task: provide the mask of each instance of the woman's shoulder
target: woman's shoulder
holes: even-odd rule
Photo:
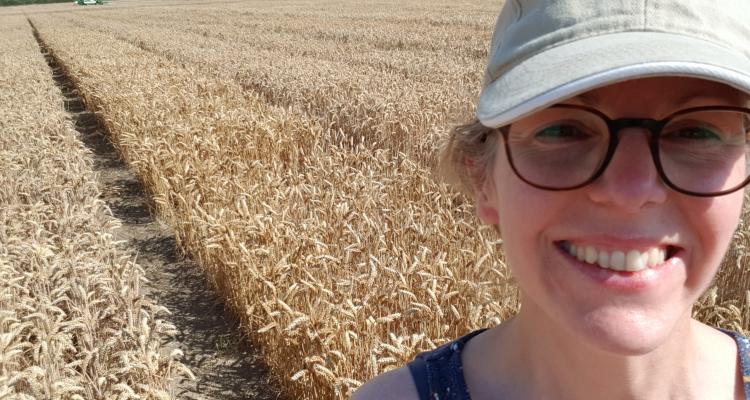
[[[362,385],[353,395],[351,399],[356,400],[419,400],[419,396],[409,368],[405,366],[379,375]]]
[[[386,399],[401,400],[421,400],[420,391],[425,394],[447,389],[450,393],[450,387],[445,385],[458,385],[454,393],[465,393],[460,355],[460,351],[469,339],[486,330],[486,327],[469,333],[459,338],[441,345],[436,348],[419,353],[411,362],[402,367],[377,376],[363,385],[354,393],[352,400]],[[428,375],[432,376],[432,385],[428,379]]]

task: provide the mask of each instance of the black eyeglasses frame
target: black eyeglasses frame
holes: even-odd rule
[[[568,187],[553,187],[536,184],[523,177],[514,164],[509,142],[510,129],[513,124],[505,125],[497,130],[503,135],[503,140],[507,157],[510,165],[515,174],[524,182],[539,189],[554,191],[564,191],[577,189],[585,186],[593,182],[603,174],[613,157],[619,142],[618,132],[626,127],[646,128],[651,134],[649,140],[649,146],[653,162],[662,181],[670,188],[680,193],[700,197],[715,197],[725,195],[736,191],[750,183],[750,175],[740,184],[734,187],[717,192],[707,193],[696,192],[683,189],[673,183],[666,175],[659,157],[659,138],[664,127],[673,119],[685,114],[703,111],[729,111],[746,113],[750,118],[750,108],[730,106],[707,106],[687,108],[671,114],[665,118],[659,120],[644,118],[626,118],[612,119],[599,110],[587,106],[567,104],[555,104],[549,108],[563,108],[583,110],[594,114],[602,119],[607,125],[609,132],[609,141],[607,151],[601,165],[590,178],[579,184]]]

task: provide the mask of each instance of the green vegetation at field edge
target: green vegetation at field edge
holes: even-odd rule
[[[59,3],[68,2],[71,0],[0,0],[0,7],[5,6],[23,5],[32,4],[38,4]]]

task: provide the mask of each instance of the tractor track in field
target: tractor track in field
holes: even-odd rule
[[[164,344],[166,350],[179,348],[185,353],[180,361],[189,367],[197,379],[180,381],[175,391],[176,398],[196,400],[285,399],[275,379],[271,377],[258,349],[240,335],[238,321],[225,312],[224,306],[211,290],[204,274],[196,263],[180,254],[172,230],[152,217],[148,196],[137,178],[129,169],[109,140],[108,134],[95,113],[88,109],[78,94],[78,90],[59,62],[43,41],[33,23],[29,21],[35,38],[65,99],[65,105],[80,139],[91,151],[102,199],[123,225],[115,231],[115,239],[125,241],[125,247],[137,256],[136,262],[144,269],[148,282],[144,284],[144,294],[170,310],[169,321],[175,325],[179,333]]]

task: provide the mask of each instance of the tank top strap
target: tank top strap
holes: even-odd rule
[[[423,352],[418,354],[413,361],[407,364],[418,391],[420,400],[471,400],[463,375],[463,367],[461,363],[461,351],[468,340],[488,329],[484,328],[469,333],[453,341],[444,344],[433,350]]]
[[[733,338],[737,344],[741,371],[743,378],[743,384],[745,396],[746,399],[750,400],[750,340],[746,337],[734,331],[720,328],[717,329],[727,334]]]

